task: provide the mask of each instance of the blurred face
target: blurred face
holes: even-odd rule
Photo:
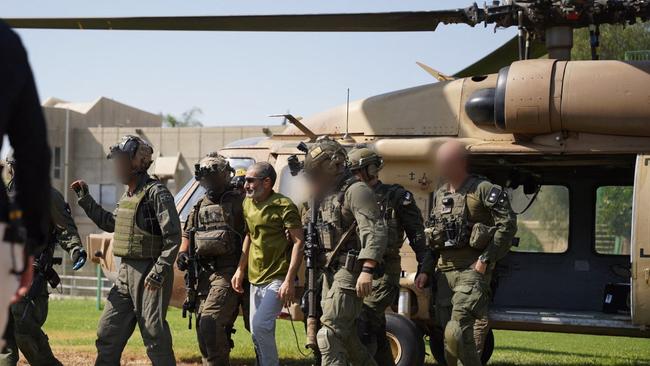
[[[130,160],[126,154],[115,154],[112,158],[113,161],[114,173],[116,177],[122,184],[126,184],[130,183],[133,175],[133,171]]]
[[[253,167],[250,167],[245,176],[245,182],[244,187],[247,197],[252,199],[255,201],[260,201],[268,196],[272,189],[271,179],[268,177],[261,176],[257,170]]]
[[[456,182],[465,178],[467,174],[467,165],[466,152],[463,145],[455,141],[449,141],[440,146],[437,152],[435,160],[438,173],[445,181]]]
[[[324,170],[320,169],[311,169],[306,176],[307,180],[309,184],[309,190],[317,197],[322,197],[330,191],[335,188],[339,178],[340,174],[327,174]]]
[[[211,190],[217,192],[223,191],[226,185],[224,178],[219,174],[213,173],[206,176],[202,177],[199,183],[207,190]]]

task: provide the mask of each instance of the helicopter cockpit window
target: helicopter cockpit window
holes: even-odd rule
[[[307,193],[305,189],[307,185],[304,177],[302,173],[292,177],[289,166],[285,166],[280,173],[279,180],[279,192],[288,197],[298,206],[307,201]]]
[[[229,163],[232,168],[235,169],[236,172],[241,171],[245,172],[249,167],[255,163],[255,160],[251,158],[228,158]]]
[[[633,186],[602,186],[597,189],[596,194],[595,225],[595,249],[597,253],[611,255],[630,255]]]
[[[563,253],[568,249],[569,229],[569,191],[567,187],[556,185],[542,185],[535,199],[533,194],[525,194],[522,185],[511,192],[511,203],[515,212],[524,212],[518,215],[518,230],[519,246],[511,247],[513,251],[520,252],[543,253]],[[530,203],[530,207],[526,208]]]

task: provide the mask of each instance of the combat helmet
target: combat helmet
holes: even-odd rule
[[[153,147],[143,139],[137,136],[131,135],[126,135],[121,138],[120,142],[110,147],[110,151],[106,159],[112,159],[118,154],[126,154],[130,160],[134,172],[146,172],[153,162],[152,158],[153,152]]]
[[[213,175],[216,175],[228,183],[232,178],[235,172],[233,168],[230,165],[227,159],[221,155],[215,152],[214,152],[207,155],[199,161],[199,163],[195,165],[195,180],[201,180],[201,178]]]
[[[347,166],[347,152],[339,143],[326,136],[323,136],[318,138],[314,144],[309,149],[306,155],[304,165],[304,169],[307,174],[314,174],[318,172],[321,174],[334,175],[339,175],[344,173]]]
[[[348,154],[349,167],[352,172],[366,169],[368,175],[371,176],[376,177],[378,173],[384,166],[383,158],[374,151],[364,145],[360,145],[351,150]]]

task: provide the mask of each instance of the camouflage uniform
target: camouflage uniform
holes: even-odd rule
[[[435,299],[435,315],[437,323],[444,329],[445,345],[445,356],[448,365],[456,365],[460,360],[464,366],[481,365],[474,337],[474,325],[477,320],[482,321],[486,319],[490,297],[490,278],[496,262],[509,252],[516,229],[516,217],[510,206],[507,194],[501,187],[477,176],[470,176],[459,190],[451,192],[446,184],[436,192],[434,206],[427,231],[429,242],[439,254],[438,270],[436,277],[437,291]],[[478,273],[471,267],[478,259],[488,264],[488,268],[485,274]]]
[[[430,250],[426,245],[422,215],[416,204],[412,194],[399,185],[390,185],[378,182],[373,188],[388,230],[387,248],[383,260],[383,275],[373,281],[373,293],[364,299],[364,304],[360,324],[366,324],[361,329],[360,335],[362,340],[373,354],[378,365],[395,365],[390,345],[386,336],[386,325],[385,310],[399,297],[401,266],[400,249],[404,241],[404,233],[409,240],[409,244],[415,253],[418,263],[418,273],[423,272],[433,279],[434,265],[434,260]]]
[[[391,185],[383,183],[376,179],[383,165],[383,158],[367,147],[359,146],[349,152],[350,168],[353,172],[368,180],[372,185],[380,211],[388,230],[387,248],[383,258],[384,262],[379,274],[373,281],[373,293],[364,299],[363,311],[358,321],[361,340],[368,348],[378,365],[394,365],[394,360],[389,342],[386,336],[386,324],[385,311],[399,296],[401,268],[401,261],[400,250],[406,235],[418,261],[418,273],[423,272],[432,278],[434,270],[434,261],[431,251],[426,245],[422,215],[414,200],[414,196],[400,185],[396,184]]]
[[[357,280],[361,272],[361,264],[366,260],[372,260],[381,265],[386,245],[386,229],[372,191],[366,184],[352,177],[346,167],[347,155],[341,145],[326,138],[322,138],[308,151],[305,163],[306,173],[318,171],[319,173],[338,176],[338,182],[320,202],[318,231],[321,245],[328,253],[330,267],[324,269],[321,306],[323,314],[320,319],[322,326],[317,335],[317,342],[321,355],[322,365],[376,365],[372,356],[359,340],[355,323],[361,312],[363,301],[356,293]],[[351,233],[346,241],[342,241],[347,232]],[[340,247],[336,255],[333,249]]]
[[[46,334],[41,329],[47,318],[49,292],[45,283],[40,294],[30,302],[24,298],[11,306],[9,323],[6,332],[7,345],[0,357],[0,366],[13,366],[17,364],[19,358],[18,349],[22,352],[29,365],[39,366],[62,365],[53,354]],[[52,247],[57,244],[71,255],[83,252],[82,244],[75,224],[71,216],[70,209],[63,197],[58,191],[52,188],[50,198],[51,221],[50,226]],[[11,181],[8,185],[8,193],[13,193],[13,185]]]
[[[191,230],[195,230],[195,242],[189,245],[196,245],[199,264],[199,273],[197,289],[197,324],[196,329],[199,346],[205,366],[220,365],[229,365],[229,354],[233,344],[231,338],[234,323],[238,314],[240,297],[231,287],[231,280],[239,261],[244,231],[244,226],[241,195],[231,190],[217,194],[208,192],[191,211],[186,222],[183,235],[187,235]]]
[[[136,187],[131,196],[127,191],[121,198],[114,213],[107,212],[87,193],[80,198],[78,202],[92,221],[102,230],[115,233],[113,247],[114,255],[122,258],[118,272],[117,281],[109,293],[106,305],[99,322],[96,345],[98,352],[96,365],[119,365],[122,352],[136,325],[138,325],[149,357],[154,366],[175,365],[171,334],[165,317],[173,288],[173,262],[177,255],[181,232],[179,217],[174,202],[174,198],[166,187],[143,172],[138,174]],[[161,284],[157,290],[147,290],[144,286],[145,280],[151,278]]]

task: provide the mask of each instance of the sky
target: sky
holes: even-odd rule
[[[179,115],[193,107],[199,107],[204,113],[198,117],[206,125],[234,125],[273,124],[281,122],[266,116],[288,111],[298,116],[307,116],[346,103],[346,90],[350,87],[351,101],[387,92],[433,82],[435,81],[414,63],[419,60],[444,73],[452,74],[492,51],[515,34],[515,29],[493,31],[493,27],[457,25],[440,25],[436,32],[376,33],[262,33],[240,32],[168,32],[68,30],[18,30],[28,53],[41,99],[53,96],[70,101],[84,102],[103,96],[155,113]],[[197,0],[193,1],[141,0],[137,1],[37,0],[4,0],[0,13],[2,18],[19,17],[147,16],[325,13],[340,12],[344,13],[429,10],[464,7],[471,3],[458,0],[417,1],[413,0],[298,1],[278,0],[217,1]]]

